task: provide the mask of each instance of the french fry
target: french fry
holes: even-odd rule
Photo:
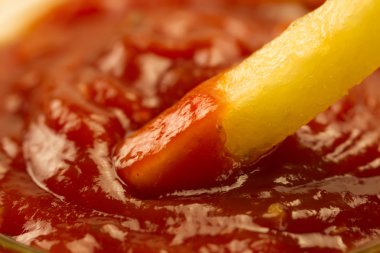
[[[254,161],[267,152],[277,144],[347,93],[350,88],[359,83],[380,66],[380,0],[330,0],[313,12],[296,21],[280,36],[237,66],[202,84],[169,109],[140,130],[123,140],[115,150],[114,157],[114,165],[121,179],[133,189],[140,193],[153,194],[182,189],[189,189],[213,185],[226,178],[242,163]]]

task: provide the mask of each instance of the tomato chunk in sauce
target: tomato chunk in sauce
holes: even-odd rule
[[[340,101],[284,141],[275,151],[245,170],[250,173],[238,175],[215,187],[174,192],[154,198],[134,195],[127,185],[122,184],[112,166],[112,152],[117,143],[174,103],[192,88],[240,61],[284,30],[290,22],[317,7],[322,1],[207,0],[113,1],[70,1],[47,16],[17,43],[0,49],[0,232],[22,243],[50,252],[267,252],[345,252],[368,241],[378,238],[380,233],[380,127],[380,73],[376,73]]]

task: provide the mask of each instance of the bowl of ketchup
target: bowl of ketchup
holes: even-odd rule
[[[202,82],[235,65],[281,33],[292,21],[318,7],[323,1],[301,0],[296,1],[242,0],[135,0],[123,1],[79,0],[63,2],[51,9],[29,27],[21,35],[0,47],[0,233],[6,236],[0,246],[7,252],[77,252],[81,253],[130,252],[172,252],[291,253],[348,252],[380,237],[380,94],[380,73],[376,72],[342,99],[284,141],[271,153],[239,174],[214,187],[172,192],[155,196],[136,196],[118,177],[111,163],[114,146],[125,136],[130,135],[177,101],[190,90]]]

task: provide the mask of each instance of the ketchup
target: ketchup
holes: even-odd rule
[[[111,157],[118,142],[143,126],[197,85],[240,61],[280,33],[291,21],[318,6],[322,1],[207,0],[113,1],[80,0],[71,1],[51,13],[17,43],[0,50],[0,232],[14,238],[18,241],[49,252],[282,252],[345,252],[380,235],[380,154],[380,98],[380,74],[376,73],[344,98],[284,141],[277,149],[254,165],[244,169],[249,174],[240,174],[215,186],[181,191],[176,191],[153,198],[132,195],[133,190],[121,182],[112,165]]]

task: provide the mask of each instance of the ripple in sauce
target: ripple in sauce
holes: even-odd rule
[[[380,147],[379,119],[380,115],[380,74],[376,73],[342,100],[286,140],[272,153],[248,170],[249,174],[240,176],[218,187],[177,192],[154,199],[132,197],[127,186],[121,184],[112,167],[111,157],[113,148],[126,134],[130,134],[165,109],[198,84],[240,61],[277,35],[294,19],[316,7],[321,1],[226,1],[175,0],[147,1],[88,1],[82,0],[69,3],[52,13],[18,43],[0,51],[0,232],[12,236],[18,241],[52,252],[258,252],[344,252],[379,236],[380,232]]]

